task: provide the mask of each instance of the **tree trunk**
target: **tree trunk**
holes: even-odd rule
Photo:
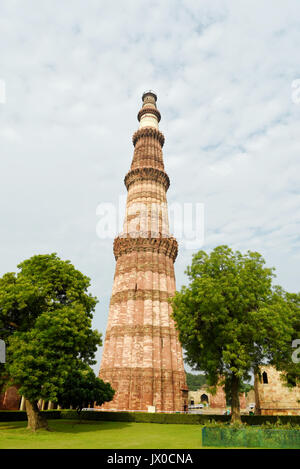
[[[240,379],[234,374],[232,375],[231,390],[231,423],[241,422],[240,410],[239,391]]]
[[[30,401],[26,399],[25,403],[28,422],[28,424],[27,428],[33,431],[35,431],[39,429],[44,429],[48,430],[48,424],[46,419],[42,416],[41,415],[37,405],[37,402],[30,402]]]

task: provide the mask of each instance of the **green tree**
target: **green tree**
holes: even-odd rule
[[[90,367],[86,367],[81,370],[76,369],[71,372],[64,383],[63,391],[58,394],[57,398],[58,404],[65,408],[72,407],[77,409],[79,415],[82,409],[82,408],[96,405],[100,406],[105,402],[111,401],[113,399],[115,392],[111,387],[110,383],[104,383],[101,379],[96,377],[93,371]]]
[[[221,376],[225,387],[231,394],[232,422],[240,420],[239,393],[242,389],[242,383],[250,380],[251,372],[258,373],[260,364],[269,363],[279,368],[284,369],[291,354],[291,340],[295,336],[296,324],[299,319],[299,304],[292,307],[286,299],[286,294],[279,287],[272,287],[273,269],[265,267],[265,261],[259,253],[249,251],[244,255],[225,246],[218,246],[209,255],[201,250],[194,257],[186,272],[190,281],[188,287],[184,287],[170,300],[173,307],[173,315],[178,329],[181,342],[186,351],[186,355],[189,365],[205,372],[209,385],[216,386]]]
[[[277,369],[284,372],[281,375],[283,383],[289,387],[293,387],[300,384],[300,313],[299,315],[300,307],[300,293],[290,293],[285,291],[280,287],[276,286],[274,293],[275,302],[274,303],[275,307],[281,310],[282,314],[285,315],[287,310],[289,312],[289,316],[292,320],[294,326],[291,338],[291,343],[288,343],[279,350],[274,347],[273,346],[272,353],[275,357],[275,361],[277,365]],[[298,347],[297,351],[292,347]],[[269,333],[266,329],[264,333]]]
[[[0,375],[19,387],[20,394],[25,397],[29,428],[34,429],[46,426],[46,422],[42,419],[37,407],[38,399],[44,399],[56,402],[58,393],[63,391],[63,387],[68,375],[75,369],[94,364],[94,359],[97,346],[101,344],[101,334],[91,328],[92,316],[97,300],[87,292],[91,280],[80,272],[68,261],[63,261],[55,254],[34,256],[18,265],[20,272],[5,274],[0,281],[0,328],[7,343],[7,362]]]
[[[17,330],[20,331],[28,331],[34,324],[37,317],[44,312],[48,311],[52,311],[63,306],[67,306],[76,303],[81,304],[87,315],[91,318],[97,302],[97,299],[87,292],[90,285],[90,279],[74,268],[70,261],[62,261],[55,253],[48,255],[36,255],[24,261],[17,266],[19,270],[18,274],[10,272],[5,274],[0,280],[0,324],[1,336],[4,340]]]

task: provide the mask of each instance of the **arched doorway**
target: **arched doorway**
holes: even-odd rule
[[[201,403],[205,403],[208,404],[209,400],[207,395],[206,394],[202,394],[200,400],[201,398]]]

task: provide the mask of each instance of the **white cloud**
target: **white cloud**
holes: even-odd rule
[[[150,88],[158,93],[158,106],[162,115],[161,128],[166,138],[164,150],[165,166],[171,180],[168,198],[170,202],[201,202],[205,204],[205,250],[226,243],[241,250],[254,249],[265,255],[268,265],[276,265],[279,283],[291,291],[298,291],[300,245],[298,236],[300,219],[299,198],[300,149],[299,134],[300,107],[298,101],[300,28],[299,21],[300,6],[297,0],[276,1],[192,0],[139,1],[115,2],[72,0],[72,4],[55,0],[50,2],[3,0],[0,6],[0,79],[6,82],[6,102],[0,105],[1,272],[13,271],[23,259],[40,252],[56,252],[91,277],[93,293],[101,299],[93,322],[101,331],[105,330],[114,269],[112,240],[102,241],[97,238],[95,209],[100,202],[118,202],[119,193],[126,193],[123,179],[130,166],[133,150],[130,138],[138,125],[136,116],[141,104],[142,92]],[[178,288],[185,280],[183,272],[193,253],[181,247],[176,265]]]

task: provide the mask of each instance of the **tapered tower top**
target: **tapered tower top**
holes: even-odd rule
[[[158,124],[161,118],[160,112],[158,110],[156,106],[157,96],[154,92],[150,90],[151,91],[144,92],[142,96],[143,105],[139,112],[137,117],[140,123],[139,128],[148,127],[152,127],[158,130]]]
[[[149,100],[150,103],[153,98],[156,103],[157,99],[157,96],[153,91],[149,90],[149,91],[144,92],[142,96],[142,100],[144,104],[146,99]]]

